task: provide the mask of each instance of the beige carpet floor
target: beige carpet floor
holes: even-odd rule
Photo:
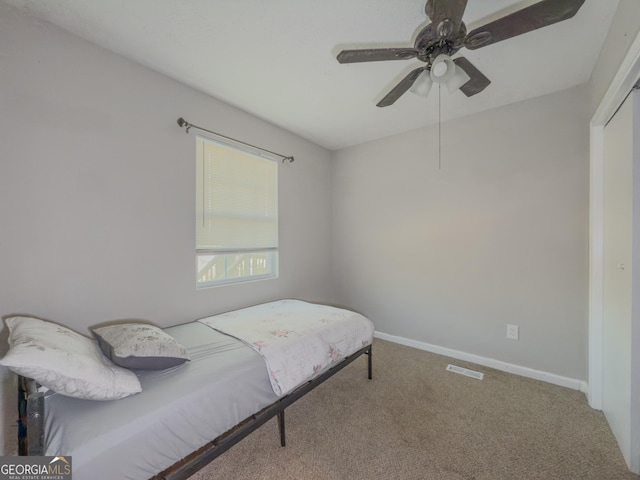
[[[366,375],[366,357],[360,358],[287,409],[287,447],[280,447],[277,425],[273,419],[193,476],[190,480],[323,480],[327,479],[408,480],[511,480],[530,479],[551,480],[639,480],[627,468],[603,414],[590,408],[583,393],[380,340],[374,340],[374,379],[369,381]],[[484,380],[478,380],[445,371],[449,363],[484,372]]]

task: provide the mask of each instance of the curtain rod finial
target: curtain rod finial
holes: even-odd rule
[[[290,157],[283,157],[282,162],[283,163],[287,160],[290,162],[288,163],[293,163],[295,159],[294,158],[293,156],[288,156]]]
[[[181,116],[177,121],[178,125],[181,127],[185,126],[187,123]]]

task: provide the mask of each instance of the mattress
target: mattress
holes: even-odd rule
[[[233,427],[246,418],[277,400],[270,383],[265,364],[261,356],[238,340],[218,332],[197,321],[164,329],[187,348],[192,361],[171,369],[158,371],[137,371],[143,390],[140,394],[118,400],[104,402],[76,399],[56,394],[48,396],[45,403],[45,455],[72,455],[74,480],[111,480],[116,479],[139,480],[148,479]]]

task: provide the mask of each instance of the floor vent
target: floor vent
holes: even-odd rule
[[[460,374],[480,380],[482,380],[484,375],[483,373],[475,371],[465,368],[449,364],[446,369],[448,371]]]

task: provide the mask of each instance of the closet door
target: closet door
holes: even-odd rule
[[[636,196],[640,193],[634,181],[634,156],[638,155],[639,145],[634,139],[634,125],[636,130],[640,128],[639,117],[635,114],[638,109],[638,92],[632,92],[605,129],[604,227],[604,328],[603,332],[604,376],[603,411],[617,440],[628,466],[633,470],[640,468],[639,447],[633,439],[638,433],[637,413],[640,408],[640,402],[632,400],[638,385],[638,368],[633,366],[633,326],[639,310],[633,304],[638,301],[638,276],[634,282],[634,258],[638,259],[639,250],[634,247],[640,235],[634,235],[634,231],[639,229],[640,208],[634,208],[634,191]]]

